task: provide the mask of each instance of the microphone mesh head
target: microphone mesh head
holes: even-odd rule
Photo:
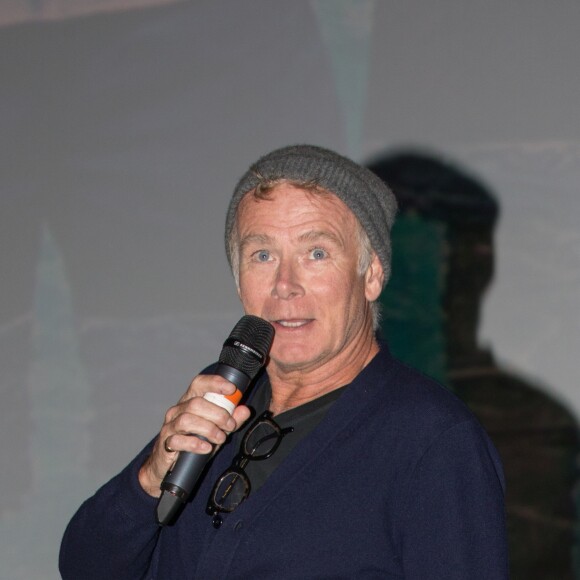
[[[274,336],[274,328],[270,323],[261,318],[251,315],[245,315],[238,322],[225,342],[219,358],[219,363],[227,365],[239,370],[248,376],[251,381],[260,369],[266,362],[268,353],[272,344]]]

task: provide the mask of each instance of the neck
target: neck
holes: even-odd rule
[[[343,350],[330,360],[310,369],[287,369],[273,361],[268,367],[268,375],[271,383],[272,395],[270,410],[275,415],[309,402],[350,383],[374,357],[380,349],[372,332],[364,339],[345,346]]]

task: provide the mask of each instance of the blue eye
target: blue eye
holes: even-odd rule
[[[311,255],[312,259],[317,260],[321,260],[327,257],[327,255],[326,251],[320,248],[316,248],[311,251],[310,255]]]
[[[264,250],[260,250],[254,254],[257,261],[262,262],[267,262],[270,258],[270,254],[268,251]]]

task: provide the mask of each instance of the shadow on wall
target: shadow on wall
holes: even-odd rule
[[[507,480],[506,501],[512,580],[564,580],[574,578],[575,538],[575,507],[573,493],[576,480],[575,460],[578,449],[578,426],[573,414],[541,388],[498,366],[491,351],[478,346],[477,334],[482,296],[493,278],[494,264],[493,232],[499,212],[498,202],[484,185],[459,168],[429,153],[414,151],[391,152],[367,165],[392,188],[399,202],[400,212],[392,232],[393,248],[392,278],[381,298],[383,313],[382,331],[395,355],[445,384],[467,403],[491,436],[502,458]]]

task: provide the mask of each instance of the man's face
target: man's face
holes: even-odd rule
[[[372,323],[368,302],[377,298],[381,290],[382,269],[376,256],[365,275],[358,274],[359,242],[356,217],[336,195],[311,193],[283,183],[270,192],[268,199],[256,200],[253,195],[247,195],[240,204],[238,212],[239,256],[239,293],[246,313],[259,316],[273,323],[276,333],[269,359],[278,371],[303,373],[318,369],[325,365],[347,365],[356,349],[372,340]]]

